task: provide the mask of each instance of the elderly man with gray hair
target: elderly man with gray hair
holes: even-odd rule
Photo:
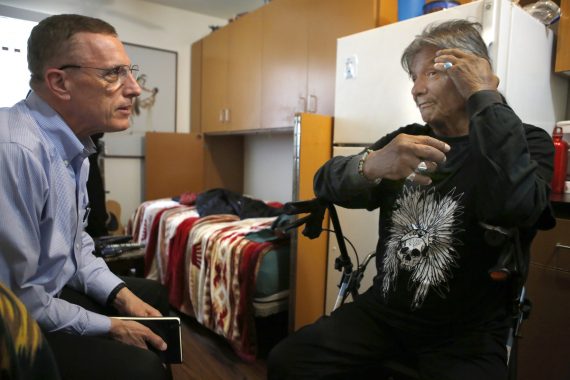
[[[372,287],[354,301],[295,333],[275,347],[268,360],[269,379],[339,378],[382,378],[381,362],[392,358],[413,364],[421,379],[446,380],[502,380],[507,378],[507,339],[515,295],[526,275],[530,244],[538,228],[552,227],[553,219],[549,206],[549,185],[552,174],[553,146],[547,133],[520,120],[497,90],[499,79],[495,76],[477,24],[464,20],[454,20],[428,26],[405,50],[400,61],[413,82],[411,94],[425,123],[404,126],[383,137],[358,155],[334,157],[322,166],[315,175],[314,187],[317,197],[348,208],[380,209],[379,238],[376,250],[376,274]],[[501,281],[491,274],[505,248],[519,246],[517,274]],[[490,225],[514,231],[516,238],[499,245],[488,236],[486,227]]]

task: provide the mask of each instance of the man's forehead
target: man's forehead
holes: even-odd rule
[[[81,32],[76,34],[72,39],[70,49],[73,54],[89,60],[102,60],[112,62],[118,64],[129,64],[128,57],[123,45],[117,36],[106,34]]]

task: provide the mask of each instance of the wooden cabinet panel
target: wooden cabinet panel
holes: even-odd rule
[[[561,380],[567,380],[570,375],[570,309],[568,305],[570,290],[570,273],[546,267],[532,263],[526,287],[528,296],[532,303],[532,308],[529,319],[524,322],[520,331],[518,365],[518,380],[534,380],[538,379]]]
[[[294,285],[290,305],[290,316],[291,328],[296,330],[314,321],[324,314],[325,284],[327,253],[327,234],[323,233],[318,238],[310,239],[301,234],[302,228],[297,231],[295,242],[292,242],[294,249],[291,274],[292,278],[290,283]],[[332,118],[327,116],[310,114],[301,114],[299,124],[295,126],[296,174],[297,182],[295,192],[295,200],[308,200],[314,198],[313,183],[314,174],[332,155]],[[328,217],[323,222],[323,227],[328,228]]]
[[[201,133],[201,104],[202,70],[202,39],[192,44],[191,51],[191,100],[190,105],[191,109],[190,132],[195,133]]]
[[[558,218],[555,229],[548,231],[540,231],[534,239],[531,249],[531,263],[528,278],[526,284],[527,295],[532,303],[529,319],[524,322],[520,331],[518,367],[518,380],[546,379],[553,380],[567,380],[570,373],[570,330],[568,323],[570,319],[570,309],[567,305],[570,293],[570,250],[560,247],[556,247],[556,244],[570,245],[570,220]]]
[[[306,98],[307,68],[307,17],[305,0],[275,0],[262,8],[263,28],[262,57],[262,97],[261,104],[263,128],[279,128],[292,126],[295,113],[304,111]]]
[[[194,133],[170,133],[149,132],[145,133],[145,190],[144,199],[149,200],[175,196],[187,192],[200,192],[204,190],[204,143],[201,135]]]
[[[228,102],[229,112],[227,122],[230,130],[251,130],[260,128],[261,80],[261,58],[262,22],[261,11],[259,10],[239,19],[230,24],[229,47]]]
[[[570,75],[570,0],[561,0],[560,5],[561,11],[561,15],[559,23],[556,57],[555,72],[564,72]]]
[[[217,30],[202,40],[202,88],[201,111],[202,131],[206,132],[219,131],[224,130],[226,126],[223,122],[223,110],[227,107],[228,61],[229,27],[225,27]]]

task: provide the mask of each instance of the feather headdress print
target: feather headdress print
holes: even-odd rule
[[[454,237],[459,231],[457,218],[462,212],[463,207],[459,203],[461,196],[454,196],[453,191],[444,196],[440,197],[432,189],[423,189],[419,187],[404,187],[401,196],[396,202],[392,217],[392,225],[389,229],[389,237],[387,241],[383,268],[384,278],[382,286],[384,296],[387,297],[389,293],[396,285],[399,271],[406,271],[411,273],[408,284],[409,289],[414,295],[410,306],[412,310],[420,308],[429,292],[434,291],[444,299],[449,289],[449,280],[452,276],[451,268],[457,265],[457,252],[455,247],[462,244]]]

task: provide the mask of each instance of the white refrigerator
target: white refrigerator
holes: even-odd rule
[[[403,21],[338,39],[333,144],[333,155],[346,155],[358,153],[384,135],[400,127],[415,122],[424,123],[411,97],[412,82],[399,63],[404,48],[429,24],[438,21],[457,18],[477,21],[482,24],[482,35],[488,47],[495,72],[500,79],[499,89],[509,104],[523,121],[540,127],[551,133],[556,121],[564,119],[568,90],[568,80],[553,74],[554,33],[519,7],[506,0],[479,0],[460,6]],[[376,247],[378,224],[378,211],[349,210],[338,207],[338,213],[344,234],[355,246],[361,260]],[[340,273],[333,268],[339,249],[332,234],[329,244],[326,299],[326,312],[330,314],[337,295]],[[368,267],[360,291],[367,290],[376,272],[373,260]]]

